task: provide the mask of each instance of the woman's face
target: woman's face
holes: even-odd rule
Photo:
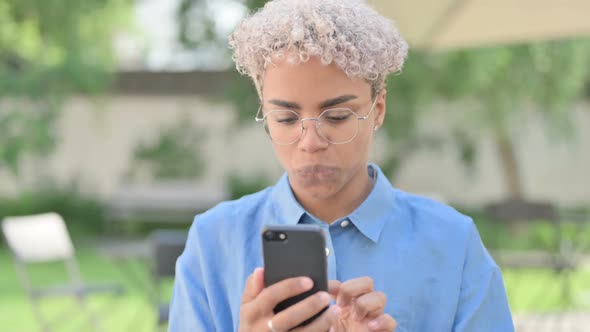
[[[366,120],[358,120],[358,132],[352,141],[344,144],[332,144],[316,130],[316,121],[308,120],[303,123],[304,130],[299,140],[289,145],[281,145],[273,140],[273,147],[280,163],[287,172],[291,186],[297,197],[302,195],[308,198],[327,199],[335,197],[350,185],[367,173],[366,167],[374,130],[382,125],[385,112],[385,90],[376,97],[373,109]],[[336,64],[324,65],[315,57],[304,63],[291,64],[284,61],[268,66],[264,78],[262,91],[263,101],[262,110],[264,115],[273,110],[291,110],[297,113],[300,119],[318,117],[325,109],[342,108],[352,109],[358,116],[366,116],[370,111],[373,103],[370,85],[363,80],[351,80]]]

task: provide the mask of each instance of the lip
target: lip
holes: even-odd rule
[[[310,166],[306,166],[296,169],[297,173],[298,173],[305,176],[322,176],[334,174],[337,170],[337,168],[335,167],[326,166],[322,165],[308,165]]]

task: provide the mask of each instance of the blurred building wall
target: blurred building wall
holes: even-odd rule
[[[155,142],[162,130],[187,120],[196,128],[202,131],[205,138],[201,145],[202,157],[207,160],[205,174],[195,181],[195,185],[223,185],[228,172],[236,172],[245,175],[261,172],[276,178],[282,173],[276,162],[265,133],[254,126],[243,128],[238,132],[233,130],[234,114],[230,104],[213,104],[200,97],[172,96],[123,95],[112,95],[93,100],[81,97],[71,99],[66,105],[58,124],[59,140],[58,148],[50,158],[43,162],[24,162],[21,169],[21,176],[18,180],[4,172],[0,174],[0,193],[17,194],[19,184],[29,185],[41,173],[53,178],[60,183],[66,183],[75,179],[79,181],[85,191],[91,191],[107,198],[121,185],[130,180],[127,175],[132,167],[134,149],[143,142]]]
[[[23,162],[22,175],[18,180],[4,172],[0,172],[0,194],[16,194],[39,174],[44,174],[64,183],[78,178],[83,190],[96,193],[108,199],[127,178],[133,151],[139,143],[156,139],[162,129],[183,120],[185,116],[207,134],[202,146],[203,157],[208,161],[204,175],[193,185],[223,186],[229,172],[237,172],[243,176],[264,174],[276,180],[282,172],[264,131],[255,123],[237,130],[232,127],[234,116],[231,103],[215,103],[196,95],[173,95],[141,94],[135,92],[114,94],[96,99],[77,97],[69,101],[59,122],[59,146],[53,156],[44,162]],[[557,143],[547,140],[543,126],[539,120],[532,116],[523,123],[516,148],[518,153],[526,196],[532,199],[549,199],[565,205],[586,204],[590,203],[590,104],[580,103],[575,110],[577,138],[570,143]],[[458,160],[456,151],[447,148],[440,151],[422,150],[415,153],[404,163],[394,182],[395,186],[407,191],[436,196],[447,201],[468,205],[477,205],[503,198],[505,193],[501,168],[490,139],[484,137],[478,145],[479,157],[472,173]],[[421,130],[443,132],[448,130],[445,120],[447,115],[442,105],[422,123]],[[391,147],[379,136],[371,158],[378,162],[383,151]]]
[[[590,104],[585,102],[577,105],[573,111],[574,133],[571,140],[550,137],[544,123],[538,113],[530,112],[518,121],[515,148],[520,169],[525,197],[532,200],[548,200],[567,206],[572,206],[580,204],[587,206],[590,202]],[[503,172],[492,137],[483,134],[477,145],[478,157],[471,171],[458,158],[458,152],[454,149],[445,148],[441,151],[422,150],[417,152],[404,163],[394,185],[412,192],[439,194],[448,201],[463,203],[469,205],[479,205],[506,197]],[[442,109],[431,113],[422,126],[422,131],[435,131],[450,134],[447,117],[448,113],[443,111]]]

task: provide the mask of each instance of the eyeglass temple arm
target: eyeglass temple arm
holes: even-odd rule
[[[371,106],[371,107],[370,111],[364,116],[357,117],[358,120],[366,120],[372,112],[375,107],[377,100],[377,98],[376,97]]]
[[[261,105],[258,110],[256,114],[255,119],[256,122],[260,122],[264,121],[264,118],[262,117],[260,117],[260,115],[262,111],[262,105]]]

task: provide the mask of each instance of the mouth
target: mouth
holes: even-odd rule
[[[307,166],[297,169],[296,172],[298,174],[305,177],[324,177],[334,175],[338,170],[338,168],[334,167],[325,166],[319,165],[310,165],[312,166]]]

